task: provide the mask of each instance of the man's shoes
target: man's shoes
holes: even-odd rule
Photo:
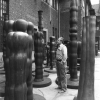
[[[59,86],[55,89],[61,89],[61,87]]]
[[[65,92],[66,92],[66,89],[61,89]]]
[[[62,93],[66,92],[66,89],[60,89],[62,90],[58,92],[60,93]]]
[[[59,87],[58,85],[58,89],[61,89],[60,85]]]

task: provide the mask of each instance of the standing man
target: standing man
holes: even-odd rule
[[[56,53],[56,60],[57,74],[58,84],[58,88],[61,89],[61,92],[66,92],[67,88],[67,82],[66,71],[65,73],[67,62],[66,63],[67,57],[67,48],[63,43],[64,40],[63,37],[59,37],[61,38],[58,38],[57,43],[58,47]]]

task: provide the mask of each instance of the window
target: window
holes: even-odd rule
[[[50,6],[54,5],[53,4],[52,0],[50,0]]]
[[[0,53],[3,49],[3,40],[4,42],[3,38],[4,34],[5,34],[3,30],[3,27],[4,21],[9,19],[9,0],[0,0]]]
[[[43,29],[44,41],[45,45],[48,41],[48,30],[44,28]]]
[[[0,7],[1,5],[0,10],[0,18],[3,22],[5,16],[7,20],[8,18],[6,17],[9,17],[4,15],[8,15],[8,2],[7,1],[9,0],[6,1],[4,0],[0,0],[0,5],[1,3]]]
[[[55,36],[54,27],[52,27],[53,36]]]
[[[45,2],[49,4],[50,4],[50,0],[42,0]]]
[[[55,28],[55,37],[57,41],[57,28]]]
[[[53,35],[53,37],[54,35],[57,40],[58,37],[57,34],[58,36],[57,32],[57,28],[53,27],[52,26]]]
[[[58,10],[58,0],[52,0],[52,7],[57,10]]]
[[[42,0],[53,8],[57,10],[58,10],[58,0]]]
[[[43,31],[44,39],[44,43],[46,43],[46,31]]]

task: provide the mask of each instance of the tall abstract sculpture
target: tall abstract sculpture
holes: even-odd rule
[[[94,72],[95,56],[95,41],[96,25],[96,16],[94,15],[90,15],[92,16],[86,16],[86,18],[84,20],[83,36],[82,39],[83,37],[82,46],[82,59],[81,63],[80,76],[79,88],[78,93],[77,100],[94,100]],[[85,31],[85,29],[86,30],[86,34]],[[85,28],[86,26],[86,29]]]
[[[76,4],[76,0],[71,0],[71,3],[70,8],[71,6],[70,13],[70,31],[69,29],[70,33],[70,37],[69,50],[69,66],[70,74],[70,78],[68,82],[68,87],[71,88],[78,88],[78,82],[77,67],[77,32],[78,28],[77,24],[78,18],[78,6]]]
[[[34,44],[35,50],[34,48],[35,52],[35,68],[36,66],[35,73],[35,77],[33,81],[33,86],[35,87],[39,87],[37,88],[41,87],[45,87],[51,85],[51,80],[49,78],[45,77],[43,77],[44,75],[42,74],[44,74],[43,70],[43,66],[44,54],[43,49],[44,51],[44,42],[43,27],[43,22],[42,18],[43,18],[41,9],[39,12],[38,10],[38,14],[39,20],[38,25],[39,31],[35,32],[34,35]]]
[[[35,63],[36,67],[35,74],[35,81],[43,81],[43,70],[42,66],[43,62],[43,57],[42,59],[43,55],[43,46],[42,42],[43,34],[42,32],[38,32],[34,34],[35,40],[34,42],[35,46],[34,44],[35,48]]]
[[[49,51],[50,55],[49,53],[50,57],[50,68],[45,68],[45,70],[44,71],[52,73],[56,73],[56,68],[54,68],[55,64],[55,54],[56,50],[55,52],[56,47],[55,40],[55,36],[51,36],[50,39],[50,53]]]
[[[85,69],[86,63],[86,43],[87,45],[86,38],[86,33],[87,35],[86,30],[86,19],[84,16],[83,20],[83,24],[82,37],[82,47],[81,51],[82,49],[81,59],[80,72],[80,77],[79,86],[78,95],[78,99],[80,100],[82,95],[84,82]],[[80,92],[79,93],[79,91],[80,91]]]
[[[39,31],[43,31],[43,12],[44,11],[40,10],[38,12],[38,19],[39,19],[38,23],[38,27]]]
[[[50,69],[53,70],[55,59],[55,38],[56,37],[52,36],[50,38]]]
[[[27,33],[19,32],[10,32],[9,34],[8,32],[7,41],[7,47],[10,51],[10,54],[9,52],[7,59],[6,57],[5,67],[7,68],[6,73],[7,78],[6,76],[5,92],[5,100],[9,100],[17,98],[15,99],[18,100],[35,100],[33,99],[32,86],[32,73],[31,73],[27,75],[27,66],[29,69],[33,69],[31,68],[32,66],[32,60],[28,58],[27,51],[29,49],[29,45],[33,46],[31,45],[32,43],[32,37],[31,39]]]

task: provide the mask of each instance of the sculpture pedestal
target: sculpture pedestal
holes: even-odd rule
[[[0,76],[0,100],[4,100],[5,92],[5,77]],[[42,96],[37,94],[33,94],[33,98],[35,98],[32,100],[47,100]],[[1,79],[2,77],[2,81]]]
[[[35,99],[32,100],[47,100],[42,96],[37,94],[33,94],[33,98]],[[0,98],[0,100],[4,100],[4,96]]]
[[[44,71],[50,73],[56,73],[56,68],[51,69],[49,68],[45,68]]]
[[[50,85],[51,85],[52,82],[50,81],[52,80],[46,77],[45,78],[44,76],[43,81],[35,81],[35,78],[33,78],[33,87],[39,88],[46,87]]]
[[[45,72],[43,72],[43,77],[48,77],[49,75],[49,73]],[[33,77],[35,77],[35,70],[32,74]]]
[[[70,79],[70,75],[67,75],[67,88],[74,89],[78,89],[79,85],[79,76],[78,79],[74,80],[72,80]]]
[[[35,99],[32,100],[47,100],[42,96],[37,94],[33,94],[33,98]]]

